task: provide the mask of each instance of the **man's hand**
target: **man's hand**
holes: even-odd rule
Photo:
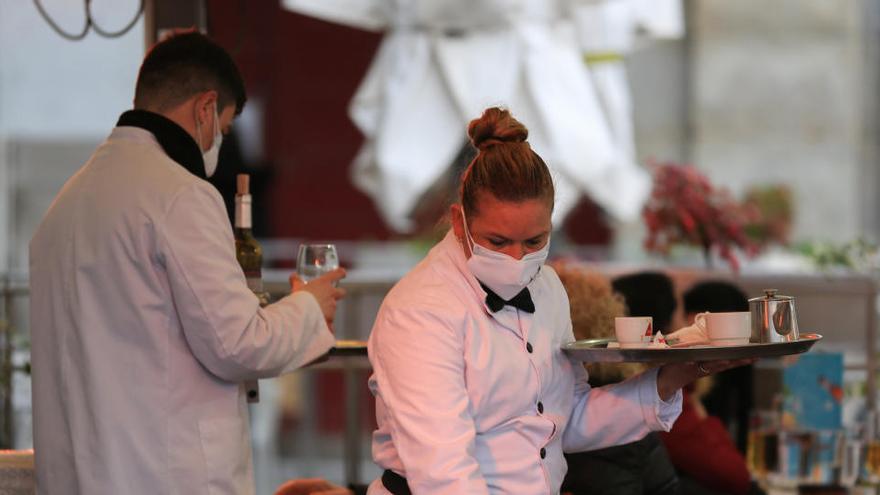
[[[672,398],[675,392],[699,378],[737,367],[754,363],[757,359],[741,359],[739,360],[726,360],[706,361],[695,363],[674,363],[663,365],[659,370],[657,377],[657,390],[661,400],[666,401]]]
[[[277,488],[275,495],[354,495],[351,491],[341,487],[332,484],[322,479],[313,478],[311,479],[305,479],[291,480],[286,482]]]
[[[318,302],[320,306],[328,325],[332,329],[332,325],[336,310],[337,300],[341,299],[345,294],[344,290],[336,288],[335,285],[339,280],[345,277],[346,273],[344,269],[338,268],[306,283],[294,274],[290,278],[292,292],[303,291],[311,293]]]

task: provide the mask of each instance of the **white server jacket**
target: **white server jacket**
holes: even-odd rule
[[[558,493],[567,467],[562,453],[584,451],[638,440],[653,430],[669,430],[681,409],[681,391],[667,403],[658,398],[655,369],[618,384],[590,389],[582,363],[570,360],[561,350],[562,344],[574,340],[566,292],[553,269],[545,265],[528,287],[537,310],[532,314],[507,306],[493,314],[485,304],[486,294],[467,267],[461,247],[451,231],[418,266],[396,285],[383,302],[369,340],[369,356],[374,372],[369,383],[376,398],[378,428],[373,435],[373,458],[381,466],[405,477],[414,495],[508,494],[531,495]],[[369,494],[388,494],[378,479],[371,484]]]
[[[117,127],[86,164],[63,186],[30,243],[30,262],[34,432],[38,493],[63,495],[138,494],[250,494],[254,492],[246,399],[240,383],[292,370],[326,353],[334,342],[314,297],[299,292],[261,310],[235,258],[233,235],[221,197],[213,187],[168,157],[150,132],[137,127]]]

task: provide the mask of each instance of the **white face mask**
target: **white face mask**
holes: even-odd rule
[[[219,152],[222,142],[223,136],[220,129],[218,112],[216,102],[214,108],[214,137],[212,145],[209,149],[203,152],[203,160],[205,168],[206,176],[210,178],[216,170],[219,156]],[[199,141],[200,150],[203,149],[201,138],[201,128],[198,119],[196,120],[197,128],[197,134]]]
[[[470,234],[463,208],[462,215],[466,237],[471,250],[471,256],[466,263],[472,274],[481,282],[506,301],[512,299],[536,277],[548,257],[550,241],[549,237],[543,248],[528,254],[518,260],[506,254],[488,249],[474,242]]]

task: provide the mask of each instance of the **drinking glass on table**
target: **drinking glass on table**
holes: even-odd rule
[[[864,447],[863,454],[861,458],[862,465],[860,476],[863,480],[872,485],[880,484],[880,430],[880,414],[876,411],[868,411],[864,420],[863,427],[863,437]]]
[[[338,257],[335,245],[331,244],[300,244],[297,259],[297,274],[303,281],[307,282],[339,267]]]

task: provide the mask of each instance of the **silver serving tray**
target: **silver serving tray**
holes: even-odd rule
[[[633,349],[607,348],[608,343],[615,339],[590,339],[571,342],[563,345],[562,350],[573,358],[585,362],[634,362],[657,363],[722,360],[775,357],[807,352],[816,343],[823,338],[818,334],[809,333],[800,335],[799,341],[780,343],[753,343],[737,346],[705,346],[658,348],[637,348]]]

